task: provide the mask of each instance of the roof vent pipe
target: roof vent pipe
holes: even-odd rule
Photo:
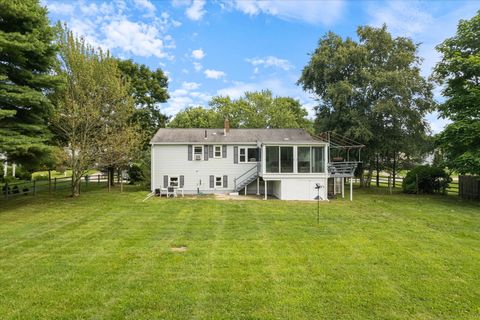
[[[204,140],[205,139],[207,139],[207,130],[205,130]]]
[[[227,118],[225,118],[224,123],[224,135],[226,136],[230,129],[229,123],[229,119]]]

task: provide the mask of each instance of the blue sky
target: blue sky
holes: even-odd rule
[[[408,36],[421,45],[419,51],[424,60],[422,67],[423,75],[428,76],[439,57],[433,47],[454,34],[459,20],[471,18],[480,7],[479,2],[471,1],[276,1],[220,0],[215,1],[191,0],[162,1],[146,0],[90,1],[85,0],[73,1],[41,0],[47,6],[52,23],[59,20],[64,21],[78,34],[84,36],[91,44],[110,50],[115,56],[132,59],[153,68],[162,68],[169,77],[170,100],[160,107],[166,114],[172,115],[190,105],[207,106],[211,97],[220,94],[237,98],[247,91],[270,89],[277,95],[290,96],[300,100],[313,117],[314,97],[296,85],[302,69],[309,60],[308,54],[314,50],[320,37],[329,31],[355,38],[357,26],[369,24],[379,26],[385,22],[395,36]],[[446,121],[432,114],[427,117],[434,132],[440,132]],[[435,91],[437,100],[442,100],[438,87]]]

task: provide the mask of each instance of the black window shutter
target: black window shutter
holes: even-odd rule
[[[188,145],[188,161],[192,161],[193,155],[193,147],[192,145]]]
[[[226,145],[222,145],[222,158],[227,158],[227,147]]]
[[[209,158],[213,158],[213,145],[209,145],[208,148],[209,146]]]
[[[204,145],[204,160],[208,160],[209,156],[208,155],[208,145]]]
[[[180,178],[180,188],[183,188],[184,184],[184,175],[181,175]]]
[[[238,146],[234,146],[234,163],[237,164],[238,162]]]
[[[168,186],[168,175],[164,175],[163,178],[164,189],[165,188],[169,187]]]
[[[257,148],[257,161],[261,161],[261,148]]]
[[[214,188],[214,179],[215,179],[213,175],[210,175],[210,188]]]
[[[229,176],[225,175],[223,177],[223,186],[224,188],[228,188],[228,177]]]

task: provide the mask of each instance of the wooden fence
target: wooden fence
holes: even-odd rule
[[[448,195],[449,194],[454,195],[459,195],[459,181],[457,180],[452,180],[454,181],[450,182],[446,190]],[[380,176],[379,183],[379,187],[393,187],[393,179],[392,177],[384,176]],[[401,189],[402,187],[403,177],[401,176],[396,176],[396,184],[395,188],[397,188]],[[376,186],[376,177],[373,177],[372,180],[371,184],[372,186]],[[356,179],[357,183],[358,179]]]
[[[19,196],[26,196],[30,195],[34,196],[38,193],[55,192],[71,188],[72,181],[72,177],[60,177],[62,178],[43,179],[19,182],[0,184],[1,188],[1,195],[0,199],[4,199],[7,200]],[[92,185],[99,185],[103,184],[108,187],[108,175],[104,174],[99,174],[95,175],[89,175],[85,176],[81,179],[80,190],[85,192]],[[119,182],[119,176],[115,175],[113,180]]]
[[[466,199],[470,199],[479,200],[480,198],[480,177],[478,176],[459,176],[459,194],[461,198]]]

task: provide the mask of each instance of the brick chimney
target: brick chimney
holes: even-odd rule
[[[225,118],[224,123],[224,135],[226,136],[230,129],[229,121],[228,118]]]

